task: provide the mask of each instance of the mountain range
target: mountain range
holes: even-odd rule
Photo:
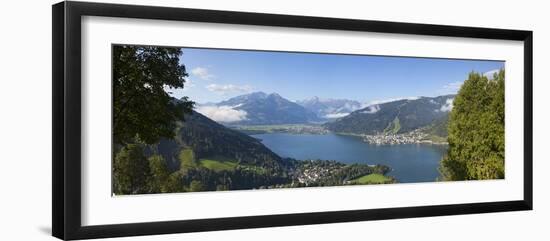
[[[363,105],[359,102],[354,100],[342,99],[323,99],[316,96],[309,99],[301,100],[295,102],[308,110],[314,112],[318,118],[327,119],[334,119],[339,118],[345,116],[354,111],[362,108]]]
[[[361,134],[377,134],[388,133],[392,134],[405,133],[423,127],[433,126],[435,127],[439,125],[439,129],[446,127],[440,127],[441,123],[445,123],[452,106],[454,95],[445,95],[436,97],[422,97],[414,99],[405,99],[379,104],[371,105],[353,112],[346,116],[324,124],[324,127],[333,132]],[[444,130],[433,130],[440,133]]]
[[[374,104],[366,106],[358,101],[343,99],[322,99],[317,97],[293,102],[276,93],[267,94],[263,92],[255,92],[248,94],[242,95],[217,103],[200,106],[197,111],[218,122],[230,125],[270,125],[293,124],[320,124],[329,131],[341,133],[366,134],[394,134],[405,133],[423,127],[429,127],[432,134],[439,136],[446,136],[446,125],[448,114],[452,107],[453,95],[446,95],[434,97],[422,97],[396,100],[378,104]]]
[[[206,110],[206,115],[215,120],[224,123],[230,122],[225,120],[232,120],[230,124],[249,125],[264,125],[287,124],[302,124],[321,121],[315,113],[296,103],[286,99],[275,93],[267,94],[263,92],[254,92],[254,93],[238,96],[215,104],[216,109],[212,109],[212,106],[207,106],[199,107],[199,111]],[[239,116],[239,118],[226,118],[228,115]]]
[[[263,92],[256,92],[238,96],[217,103],[206,103],[199,106],[198,111],[212,119],[219,122],[234,125],[264,125],[321,123],[339,118],[347,115],[363,106],[360,102],[354,100],[342,99],[324,99],[317,97],[313,97],[309,99],[294,101],[289,100],[276,93],[267,94]]]

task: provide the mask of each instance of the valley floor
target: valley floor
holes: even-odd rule
[[[362,138],[365,143],[380,145],[413,144],[425,144],[446,145],[448,144],[446,138],[428,133],[425,128],[420,128],[409,132],[396,134],[394,133],[384,133],[372,135],[354,133],[338,132],[334,134],[343,135],[357,136]],[[316,134],[321,135],[330,133],[332,132],[321,125],[309,124],[282,124],[280,125],[242,125],[230,126],[230,128],[237,130],[249,135],[265,134],[270,133],[306,134]]]

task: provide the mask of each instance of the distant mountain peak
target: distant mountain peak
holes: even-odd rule
[[[263,92],[255,92],[253,93],[237,96],[221,102],[216,105],[219,106],[228,106],[235,110],[236,110],[246,113],[246,119],[234,123],[236,124],[248,124],[252,125],[267,124],[299,124],[319,121],[316,115],[302,106],[283,97],[277,93],[273,93],[267,94]]]
[[[253,92],[249,94],[243,95],[244,96],[252,96],[264,98],[268,96],[267,95],[265,92],[259,91],[257,92]]]
[[[305,108],[313,112],[320,118],[327,120],[345,116],[350,113],[361,108],[362,104],[358,101],[345,99],[321,98],[317,96],[313,96],[313,97],[296,102]]]

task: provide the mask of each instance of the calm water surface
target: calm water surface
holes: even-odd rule
[[[363,142],[359,137],[330,134],[323,135],[303,134],[272,133],[268,134],[264,134],[252,135],[255,137],[262,140],[262,143],[280,156],[293,158],[301,160],[317,159],[328,160],[334,160],[349,164],[353,163],[382,164],[390,166],[393,170],[388,174],[397,178],[400,183],[423,182],[427,182],[434,181],[438,176],[438,170],[439,162],[446,151],[447,146],[420,144],[384,145],[373,145]]]

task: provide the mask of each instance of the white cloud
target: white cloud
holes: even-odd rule
[[[361,104],[357,105],[359,104],[352,103],[354,104],[347,102],[349,103],[345,103],[340,109],[345,109],[353,111],[360,109],[362,108]]]
[[[421,97],[415,96],[411,96],[413,97],[401,97],[391,98],[379,100],[375,100],[367,102],[363,104],[362,108],[374,105],[386,103],[401,100],[416,100],[420,98]]]
[[[230,106],[200,106],[195,110],[198,112],[217,122],[235,122],[243,120],[246,120],[247,112],[243,110],[237,110]]]
[[[194,81],[193,81],[189,78],[188,77],[185,81],[184,86],[184,88],[190,88],[195,86]]]
[[[332,114],[328,114],[323,117],[327,118],[332,119],[344,117],[350,114],[351,113],[330,113]]]
[[[495,69],[484,73],[482,74],[490,80],[492,80],[494,76],[494,74],[499,72],[501,70],[499,69]]]
[[[239,86],[231,84],[223,85],[215,84],[211,84],[205,87],[210,91],[215,92],[220,94],[224,94],[232,92],[242,93],[243,92],[248,92],[252,91],[252,87],[251,87],[247,85]]]
[[[456,94],[460,89],[463,83],[463,81],[455,81],[457,82],[453,82],[445,84],[439,92],[441,93],[439,94]]]
[[[361,112],[363,113],[372,114],[377,112],[381,109],[379,105],[377,103],[376,105],[372,105],[367,108],[368,109]]]
[[[216,75],[211,74],[209,70],[207,68],[203,67],[196,67],[191,70],[191,73],[195,76],[196,76],[201,79],[206,80],[210,80],[216,77],[214,76]]]
[[[166,85],[164,87],[164,91],[170,95],[171,96],[179,99],[180,98],[184,96],[186,91],[194,87],[195,86],[194,81],[188,78],[186,80],[184,84],[184,88],[172,88]]]
[[[445,104],[441,106],[442,107],[438,110],[435,111],[447,112],[450,112],[452,110],[453,106],[453,104],[454,98],[451,98],[447,99]]]

